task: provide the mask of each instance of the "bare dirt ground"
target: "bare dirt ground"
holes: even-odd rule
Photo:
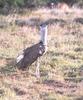
[[[25,47],[29,46],[37,42],[37,38],[40,36],[36,33],[38,33],[38,29],[37,26],[26,26],[22,27],[14,25],[8,27],[4,29],[5,28],[0,29],[0,80],[0,100],[83,100],[83,25],[82,21],[83,11],[81,10],[76,10],[62,11],[54,9],[51,10],[43,9],[43,12],[40,8],[40,10],[34,11],[30,13],[30,16],[27,12],[26,15],[17,15],[19,19],[34,18],[40,18],[41,20],[48,21],[49,19],[48,30],[48,49],[47,54],[43,56],[40,60],[41,64],[40,65],[41,78],[37,79],[35,76],[35,66],[36,68],[35,62],[31,67],[30,65],[30,70],[25,72],[18,71],[15,67],[15,60],[16,56],[20,50],[21,50]],[[7,17],[1,16],[1,18],[6,19],[7,19]]]

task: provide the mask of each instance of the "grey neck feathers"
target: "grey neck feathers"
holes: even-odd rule
[[[43,45],[47,46],[47,26],[40,26],[40,40],[43,44]]]

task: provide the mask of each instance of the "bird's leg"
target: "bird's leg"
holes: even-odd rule
[[[39,69],[40,65],[39,59],[38,57],[36,64],[36,77],[39,78],[40,78],[40,67]]]
[[[48,48],[47,49],[47,45],[43,46],[45,47],[45,50],[44,55],[46,53]]]

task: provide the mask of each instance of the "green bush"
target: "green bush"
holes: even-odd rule
[[[0,8],[2,8],[6,5],[10,7],[12,6],[17,7],[30,7],[34,6],[32,7],[44,6],[48,4],[48,3],[55,2],[53,3],[60,2],[64,2],[70,5],[77,4],[75,3],[83,5],[81,4],[83,4],[83,0],[0,0]]]
[[[81,3],[83,3],[83,0],[59,0],[65,2],[70,5]]]

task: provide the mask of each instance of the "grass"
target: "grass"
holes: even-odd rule
[[[82,39],[83,39],[82,33],[83,25],[79,23],[72,22],[71,20],[75,18],[75,14],[76,16],[77,17],[81,17],[83,14],[81,11],[79,16],[77,14],[77,12],[71,13],[70,11],[68,14],[57,12],[59,13],[55,14],[56,13],[55,9],[54,11],[48,10],[48,13],[46,9],[42,13],[41,8],[40,10],[32,11],[31,13],[26,11],[26,14],[20,15],[18,13],[14,19],[17,17],[21,19],[26,19],[36,17],[41,19],[44,20],[51,18],[63,19],[67,23],[63,25],[61,23],[57,24],[48,25],[48,50],[46,54],[42,57],[40,59],[40,67],[41,77],[39,81],[35,76],[35,67],[36,67],[35,63],[30,66],[30,70],[29,71],[21,72],[17,70],[14,66],[15,66],[15,59],[19,52],[20,52],[25,48],[34,44],[38,42],[39,40],[38,28],[36,26],[32,27],[28,26],[20,27],[15,25],[13,20],[13,25],[9,25],[8,27],[4,28],[0,28],[0,88],[0,100],[8,100],[12,99],[17,100],[36,100],[34,99],[41,100],[82,100],[83,98],[82,86],[83,82],[83,48],[83,43]],[[6,16],[0,15],[0,20],[6,20],[6,22],[9,17],[12,19],[12,15],[10,16]],[[61,13],[62,14],[64,15],[62,17]],[[71,11],[73,12],[73,8]]]

